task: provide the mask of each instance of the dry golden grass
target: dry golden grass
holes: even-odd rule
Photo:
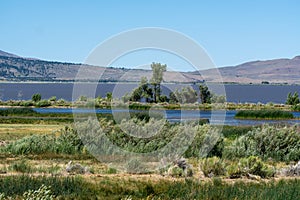
[[[0,140],[9,141],[16,140],[28,135],[39,134],[49,134],[54,133],[64,127],[64,125],[54,125],[34,124],[0,124]]]

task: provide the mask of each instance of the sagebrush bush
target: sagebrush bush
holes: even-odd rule
[[[241,159],[240,162],[241,168],[242,166],[243,173],[247,173],[260,176],[260,177],[264,178],[269,177],[273,177],[275,174],[275,170],[274,168],[269,166],[263,162],[260,158],[254,156],[250,156],[250,157]]]
[[[69,154],[82,153],[84,145],[81,140],[78,136],[75,129],[68,127],[63,128],[65,129],[61,129],[58,137],[54,134],[36,135],[27,136],[6,145],[2,151],[17,155],[38,154],[48,153]]]
[[[217,157],[210,157],[212,158],[207,158],[202,160],[200,164],[200,167],[202,171],[206,177],[212,177],[225,175],[225,166],[223,160]]]
[[[300,134],[297,126],[285,127],[274,126],[268,125],[264,125],[261,127],[255,128],[251,131],[244,135],[238,138],[229,146],[227,146],[224,153],[226,158],[231,159],[245,157],[254,156],[258,156],[264,159],[271,158],[278,161],[296,161],[300,160]]]
[[[40,154],[48,152],[52,152],[55,144],[55,136],[53,135],[30,135],[32,136],[27,136],[25,137],[8,144],[5,148],[4,151],[17,155],[30,154]]]

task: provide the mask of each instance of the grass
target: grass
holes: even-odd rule
[[[10,176],[0,177],[0,191],[7,196],[15,197],[20,196],[25,192],[29,190],[36,190],[43,184],[51,187],[51,191],[56,197],[66,199],[127,199],[204,199],[252,199],[279,199],[290,200],[297,199],[300,195],[300,183],[299,179],[284,180],[273,182],[244,182],[238,181],[234,183],[225,182],[220,179],[216,178],[211,181],[207,181],[203,182],[191,179],[180,179],[175,181],[161,178],[155,181],[137,179],[113,177],[98,177],[94,178],[73,176],[72,177],[36,176],[23,175],[21,176]]]
[[[49,134],[54,133],[64,127],[63,125],[57,125],[41,124],[37,125],[33,124],[0,124],[0,140],[9,141],[20,139],[26,136],[32,135],[35,134]]]
[[[194,156],[187,160],[193,166],[194,177],[186,179],[182,178],[172,178],[168,176],[162,176],[155,172],[147,175],[135,175],[123,174],[119,169],[111,168],[100,163],[88,154],[84,152],[75,132],[71,129],[66,128],[60,131],[66,124],[63,120],[71,118],[70,114],[46,114],[34,113],[29,110],[23,113],[15,110],[7,114],[8,118],[2,118],[0,124],[0,140],[9,141],[10,151],[0,153],[0,172],[6,172],[6,175],[0,175],[0,194],[20,199],[23,193],[29,190],[36,190],[43,185],[50,186],[52,194],[61,199],[180,199],[297,199],[300,195],[300,179],[286,179],[282,181],[265,180],[260,182],[240,179],[236,180],[229,180],[223,177],[228,177],[228,171],[217,173],[220,177],[210,179],[206,178],[200,179],[200,163],[204,161]],[[222,170],[228,166],[238,165],[237,157],[221,159],[224,147],[232,146],[234,141],[242,137],[254,136],[253,141],[264,141],[270,134],[270,141],[278,141],[278,144],[285,144],[280,140],[288,139],[287,144],[297,143],[297,137],[286,137],[292,130],[294,135],[299,133],[296,128],[270,127],[261,128],[257,127],[240,127],[224,126],[222,131],[223,135],[212,152],[221,157],[207,167],[213,168],[218,167]],[[100,123],[110,130],[115,130],[109,132],[111,137],[120,141],[128,138],[135,145],[129,146],[132,150],[140,145],[142,151],[146,148],[135,139],[122,136],[114,123],[107,123],[113,117],[109,114],[98,114],[98,118],[107,118]],[[175,124],[167,124],[162,133],[155,136],[153,142],[147,140],[143,141],[151,151],[160,141],[165,142],[180,130]],[[70,160],[90,168],[93,174],[89,175],[68,175],[65,169],[66,165]],[[210,129],[210,125],[199,126],[198,135],[190,149],[191,155],[198,155],[197,151],[205,133]],[[141,114],[131,114],[137,118],[147,120],[148,116]],[[272,166],[277,167],[280,162],[273,159]],[[261,163],[265,164],[268,158],[273,158],[272,155],[262,159]],[[263,132],[266,133],[257,139],[258,133]],[[299,155],[295,145],[294,154]],[[2,119],[10,122],[5,125]],[[283,145],[282,150],[290,149]],[[188,128],[194,128],[193,122]],[[31,123],[31,119],[34,124],[25,124],[25,122]],[[13,120],[20,120],[12,124]],[[230,169],[235,173],[236,169]],[[271,143],[266,140],[265,144]],[[246,139],[245,144],[250,140]],[[51,119],[45,121],[47,117]]]
[[[242,119],[293,119],[294,117],[292,113],[287,111],[273,110],[241,110],[236,113],[235,118]]]

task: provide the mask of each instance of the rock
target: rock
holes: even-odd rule
[[[73,174],[86,174],[91,172],[89,170],[88,167],[84,167],[81,165],[77,163],[73,165],[72,166],[72,161],[70,161],[67,165],[66,170],[68,173]]]
[[[300,160],[296,165],[287,167],[288,168],[284,168],[279,171],[280,174],[284,176],[300,176]]]
[[[211,171],[208,175],[209,178],[213,178],[214,177],[214,173],[212,172]]]
[[[181,159],[176,160],[175,163],[177,166],[184,170],[187,168],[187,163],[185,159],[183,158],[179,158]]]
[[[261,177],[257,175],[249,174],[248,172],[247,177],[249,179],[259,181],[261,180]]]
[[[184,158],[181,158],[177,160],[176,159],[175,163],[177,166],[183,170],[183,175],[187,177],[192,177],[193,175],[193,170],[192,168],[187,162]]]
[[[170,167],[169,168],[167,173],[169,176],[176,177],[191,177],[193,176],[193,172],[192,168],[187,162],[184,158],[182,158],[175,160],[173,163],[174,165]]]
[[[0,146],[6,146],[7,145],[6,141],[2,140],[0,140]]]

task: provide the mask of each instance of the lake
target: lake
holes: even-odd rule
[[[182,120],[196,120],[200,118],[204,118],[209,119],[211,124],[221,125],[220,124],[237,126],[244,125],[258,125],[268,123],[280,123],[295,124],[299,124],[300,120],[297,119],[293,120],[245,120],[235,119],[234,117],[237,111],[223,111],[219,110],[215,111],[205,111],[187,110],[183,111],[179,110],[167,110],[163,111],[157,111],[160,112],[164,112],[166,119],[172,122],[179,122]],[[34,110],[40,113],[73,113],[71,112],[78,113],[112,113],[111,109],[94,109],[96,110],[90,109],[78,108],[74,109],[70,108],[34,108]],[[120,112],[127,112],[129,110],[117,109],[112,112],[116,113]],[[293,112],[294,117],[300,118],[300,112]],[[131,112],[141,112],[138,110],[131,110]]]
[[[300,85],[250,85],[228,84],[224,84],[225,87],[227,99],[228,102],[255,103],[261,102],[262,103],[272,102],[277,103],[284,103],[289,92],[296,92],[300,93]],[[0,100],[26,100],[31,99],[31,96],[36,93],[40,93],[42,96],[42,98],[49,98],[52,96],[56,96],[58,100],[61,98],[65,99],[69,101],[72,100],[73,83],[0,83]],[[113,91],[116,87],[116,83],[99,83],[94,97],[101,96],[105,96],[107,92]],[[119,97],[137,87],[137,84],[133,83],[118,83],[118,91],[122,91],[122,95],[121,92],[113,97]],[[168,95],[170,91],[188,85],[180,84],[164,84],[162,89],[162,93]],[[91,84],[87,83],[82,83],[80,92],[77,96],[89,94],[85,92],[90,88]],[[193,88],[198,90],[198,87],[196,85],[192,85]]]

